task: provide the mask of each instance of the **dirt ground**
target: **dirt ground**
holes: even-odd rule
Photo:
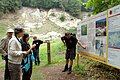
[[[64,63],[59,63],[53,64],[42,66],[40,66],[34,67],[33,71],[35,75],[32,75],[32,77],[32,79],[30,80],[120,80],[120,73],[119,75],[120,71],[117,69],[113,68],[109,66],[103,65],[105,64],[97,63],[95,62],[84,58],[80,58],[80,64],[85,65],[85,67],[84,74],[77,74],[73,69],[73,72],[72,73],[68,75],[67,72],[62,72],[62,71],[64,67]],[[0,80],[3,80],[4,69],[0,69]],[[33,78],[34,77],[36,77],[37,75],[38,77],[38,78]],[[39,76],[43,77],[41,79]]]
[[[72,71],[72,73],[68,75],[67,72],[62,72],[64,66],[62,65],[64,64],[53,64],[55,65],[51,65],[48,67],[43,67],[41,70],[41,71],[43,75],[45,80],[80,80],[80,76],[76,74],[75,75]]]
[[[120,70],[116,69],[106,65],[96,62],[92,61],[88,59],[82,58],[81,56],[80,63],[84,65],[85,65],[85,67],[84,74],[79,74],[75,73],[74,69],[72,73],[73,74],[68,75],[67,72],[62,72],[64,65],[63,63],[51,64],[53,65],[46,66],[41,68],[40,71],[43,75],[44,79],[45,80],[120,80]]]
[[[0,80],[3,80],[4,72],[4,66],[5,62],[3,61],[1,62],[0,63],[0,64],[4,64],[2,65],[0,65]],[[0,56],[0,58],[1,58],[1,57]]]
[[[3,75],[4,77],[3,73],[4,75],[4,70],[0,70],[0,80],[3,80]]]

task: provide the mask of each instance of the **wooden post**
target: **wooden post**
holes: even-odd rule
[[[47,44],[47,48],[48,60],[48,64],[51,64],[51,59],[50,48],[50,42],[48,40]]]
[[[77,52],[77,59],[76,62],[77,60],[77,65],[79,65],[79,54]]]

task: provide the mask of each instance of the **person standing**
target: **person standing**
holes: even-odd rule
[[[2,53],[2,56],[5,61],[5,67],[4,80],[10,80],[10,77],[8,67],[8,45],[9,41],[12,37],[14,30],[10,29],[8,29],[7,32],[7,36],[3,38],[0,42],[0,53]]]
[[[78,41],[76,37],[75,37],[70,33],[65,33],[65,36],[61,37],[61,39],[65,46],[67,47],[66,51],[65,60],[66,58],[66,63],[63,71],[61,72],[65,72],[68,71],[68,74],[71,74],[72,70],[73,60],[75,59],[76,53],[75,51],[77,50],[75,50],[76,48],[77,43],[83,47],[84,49],[85,47],[79,42]],[[70,65],[68,69],[68,66],[69,61],[70,59]]]
[[[103,41],[101,41],[99,50],[100,54],[100,56],[104,57],[103,46]]]
[[[40,44],[43,44],[43,41],[42,41],[36,38],[38,37],[34,36],[33,38],[34,40],[32,44],[36,44],[35,48],[33,48],[33,51],[35,59],[35,65],[39,65],[40,63],[39,50]]]
[[[29,52],[33,49],[31,48],[36,47],[34,45],[27,51],[22,51],[21,40],[22,35],[23,37],[23,32],[24,32],[23,28],[15,28],[14,31],[14,35],[16,35],[12,37],[9,42],[8,47],[8,67],[10,75],[10,80],[21,80],[22,77],[21,72],[22,74],[21,69],[21,64],[23,56],[23,54],[29,54]]]
[[[29,54],[23,56],[22,64],[21,64],[23,75],[22,76],[22,80],[31,80],[30,77],[31,79],[32,71],[32,62],[34,61],[34,57],[32,53],[32,51],[30,51]],[[26,51],[30,49],[30,45],[28,41],[29,41],[29,34],[25,33],[23,37],[22,38],[22,51]]]

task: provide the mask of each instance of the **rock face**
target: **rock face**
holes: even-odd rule
[[[0,18],[0,22],[3,22],[9,25],[9,27],[17,26],[19,25],[25,29],[26,31],[32,35],[35,34],[46,34],[50,32],[52,32],[53,35],[53,32],[55,32],[59,34],[63,34],[64,33],[70,29],[73,29],[77,27],[77,23],[81,20],[79,19],[78,19],[69,15],[69,14],[59,9],[50,9],[49,11],[41,10],[43,9],[31,8],[24,7],[20,10],[16,12],[18,13],[4,15],[2,18],[1,20]],[[59,19],[62,17],[64,16],[64,20],[63,22]]]
[[[69,15],[69,14],[59,9],[51,9],[48,11],[42,10],[35,8],[37,9],[26,8],[21,9],[19,12],[21,15],[20,16],[22,17],[19,17],[18,22],[19,23],[25,24],[24,25],[25,27],[34,28],[39,27],[37,28],[41,27],[46,20],[49,20],[53,22],[57,25],[64,28],[69,30],[70,29],[76,28],[77,26],[78,21],[80,21],[80,19],[78,19]],[[65,18],[64,22],[63,23],[60,19],[60,17],[64,16]]]
[[[49,9],[48,18],[53,22],[55,22],[55,24],[60,25],[58,26],[68,29],[66,30],[72,29],[77,27],[77,23],[81,21],[81,20],[76,18],[61,10],[55,9],[51,9],[50,11]],[[60,17],[63,16],[65,17],[65,21],[63,22],[60,21]]]

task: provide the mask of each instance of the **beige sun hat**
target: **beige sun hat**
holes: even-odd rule
[[[9,29],[8,28],[7,33],[10,32],[14,32],[14,30],[13,29]]]

